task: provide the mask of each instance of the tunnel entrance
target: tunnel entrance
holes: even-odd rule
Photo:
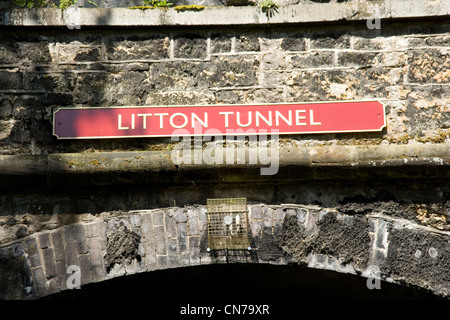
[[[279,265],[234,263],[236,264],[218,264],[177,268],[148,272],[120,277],[101,282],[84,285],[78,290],[67,290],[44,298],[44,300],[146,300],[150,303],[166,302],[168,301],[181,303],[200,302],[259,301],[263,302],[276,301],[289,301],[325,299],[342,300],[352,299],[363,300],[438,300],[439,297],[423,289],[381,281],[381,289],[375,289],[369,290],[366,285],[367,278],[353,275],[318,269],[314,269],[299,265]]]

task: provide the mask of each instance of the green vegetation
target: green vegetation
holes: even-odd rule
[[[173,5],[173,3],[167,3],[166,0],[144,0],[144,4],[148,6],[159,7],[169,7]]]
[[[152,1],[147,1],[147,4],[151,2],[157,5],[150,5],[138,6],[128,7],[128,9],[138,9],[143,10],[159,8],[166,8],[172,5],[172,3],[166,3],[166,1],[161,1],[157,3],[158,2],[154,0]],[[178,12],[189,11],[202,11],[205,7],[206,6],[194,5],[179,5],[181,6],[176,6],[172,8]]]
[[[180,5],[173,8],[178,12],[189,11],[202,11],[205,7],[206,6],[196,5]]]
[[[78,0],[24,0],[14,0],[14,5],[24,8],[28,8],[45,7],[52,7],[61,9],[65,9],[72,5],[76,4]],[[92,4],[96,6],[98,5],[92,0],[86,0],[91,4]]]
[[[275,0],[259,0],[258,3],[258,5],[261,9],[266,15],[269,20],[274,14],[278,12],[279,3]]]
[[[134,6],[132,7],[128,7],[128,9],[137,9],[144,10],[151,9],[155,9],[155,7],[151,6]]]

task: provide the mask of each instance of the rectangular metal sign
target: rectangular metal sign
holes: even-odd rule
[[[268,133],[289,134],[298,134],[381,131],[386,125],[384,105],[378,101],[342,101],[336,102],[301,103],[267,104],[191,106],[114,107],[60,108],[55,111],[53,117],[53,134],[59,139],[88,139],[111,138],[153,137],[223,135],[244,135]]]

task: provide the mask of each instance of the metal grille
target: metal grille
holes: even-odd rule
[[[225,198],[221,199],[208,199],[207,202],[208,239],[209,249],[212,250],[235,249],[249,249],[250,245],[248,235],[248,223],[246,198]]]

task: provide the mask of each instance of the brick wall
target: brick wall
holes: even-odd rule
[[[420,143],[449,141],[449,67],[450,25],[443,23],[412,22],[395,24],[384,23],[381,29],[369,30],[364,23],[353,25],[254,28],[205,30],[192,28],[183,30],[142,29],[138,30],[78,30],[18,32],[3,32],[0,42],[0,150],[2,154],[82,151],[88,149],[140,149],[169,140],[146,139],[122,141],[59,142],[53,137],[51,128],[52,112],[57,106],[91,106],[220,104],[375,99],[379,99],[386,104],[388,128],[379,134],[309,135],[287,137],[295,144],[405,143],[412,140]]]

